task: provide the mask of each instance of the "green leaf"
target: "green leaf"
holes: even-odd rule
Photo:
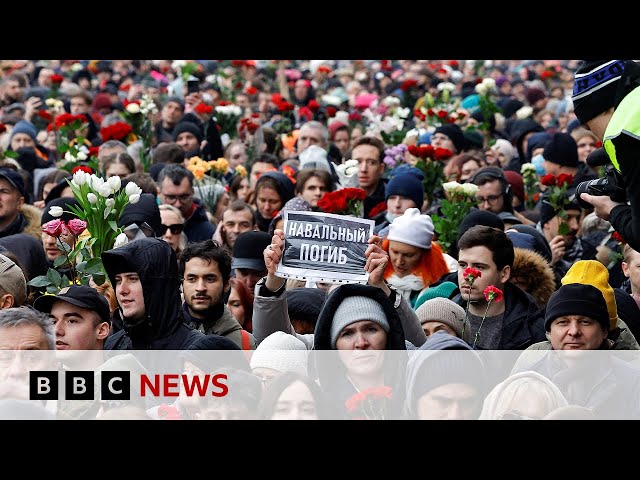
[[[63,288],[69,286],[71,283],[70,279],[66,276],[68,275],[62,275],[60,284],[62,289]]]
[[[561,222],[558,228],[558,234],[561,235],[566,235],[568,234],[570,230],[566,222]]]
[[[64,251],[64,253],[68,255],[71,252],[72,248],[66,243],[62,241],[57,241],[56,243],[58,247]]]
[[[59,255],[54,261],[53,267],[56,268],[61,266],[67,263],[67,259],[65,255]]]
[[[118,227],[116,221],[110,220],[109,219],[108,223],[110,227],[113,231],[118,231]]]
[[[50,268],[47,273],[46,276],[49,280],[51,284],[55,285],[59,285],[61,281],[62,278],[60,274],[55,270]]]
[[[102,285],[106,281],[106,277],[104,273],[98,272],[99,273],[94,273],[92,276],[94,282],[98,285]]]
[[[57,286],[51,285],[49,286],[47,286],[46,291],[47,293],[51,293],[52,294],[57,295],[61,289]]]
[[[84,272],[86,267],[87,263],[86,261],[82,261],[76,265],[76,270],[79,272]]]
[[[92,258],[87,261],[86,266],[84,271],[88,274],[92,274],[97,273],[103,271],[103,267],[101,258],[97,257],[99,258]]]
[[[28,282],[28,285],[35,287],[44,287],[50,285],[51,283],[50,279],[46,276],[45,275],[41,275],[34,278]]]

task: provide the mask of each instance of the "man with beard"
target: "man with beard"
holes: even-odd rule
[[[231,257],[217,242],[211,240],[189,244],[181,254],[179,261],[179,270],[182,281],[184,301],[182,308],[186,323],[207,335],[214,334],[226,337],[244,350],[255,349],[257,345],[255,338],[250,333],[245,331],[229,311],[223,301],[223,294],[230,290]]]

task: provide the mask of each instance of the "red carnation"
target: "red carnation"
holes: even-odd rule
[[[301,107],[298,112],[298,114],[301,120],[304,118],[307,121],[311,121],[313,118],[313,112],[307,107]]]
[[[223,100],[218,103],[219,106],[227,106],[233,104],[229,101]]]
[[[439,160],[441,161],[446,160],[452,157],[453,156],[453,152],[447,149],[443,148],[435,148],[433,152],[433,156],[435,160]]]
[[[60,84],[63,82],[64,78],[64,77],[60,75],[54,74],[55,75],[51,75],[50,79],[51,79],[52,84]]]
[[[430,108],[427,111],[427,115],[431,117],[433,117],[435,114],[434,110]]]
[[[547,174],[542,177],[541,176],[540,182],[544,185],[548,186],[552,186],[556,185],[556,177],[551,174]]]
[[[441,119],[443,119],[447,117],[448,116],[448,112],[445,110],[440,110],[437,112],[437,116]]]
[[[463,272],[463,277],[467,282],[472,283],[476,278],[480,278],[482,276],[482,272],[481,271],[471,267],[467,267]]]
[[[619,232],[615,231],[614,231],[611,237],[614,240],[624,244],[628,243],[626,241]]]
[[[419,156],[419,147],[415,145],[410,145],[408,148],[408,152],[413,156]]]
[[[350,121],[354,121],[357,122],[362,120],[363,118],[359,111],[358,113],[357,111],[349,114],[348,118]]]
[[[422,113],[420,109],[415,109],[414,112],[414,116],[420,120],[423,121],[426,119],[426,115],[423,113]]]
[[[419,148],[419,157],[424,159],[428,158],[432,158],[434,153],[434,147],[431,145],[421,145]]]
[[[491,286],[486,287],[483,292],[486,300],[488,302],[494,301],[496,302],[500,302],[503,298],[503,292],[499,289],[493,285],[489,285]]]
[[[99,152],[99,147],[95,146],[91,146],[93,147],[89,147],[89,156],[97,157]]]
[[[283,101],[283,98],[281,94],[275,93],[273,95],[272,93],[271,100],[272,102],[277,105]]]
[[[295,105],[291,103],[285,101],[281,101],[277,106],[278,110],[281,112],[291,111],[295,109]]]
[[[211,114],[213,111],[213,107],[204,103],[199,103],[195,108],[195,112],[199,114]]]
[[[337,108],[333,106],[329,106],[327,107],[326,108],[326,112],[327,116],[331,118],[335,116],[337,112]]]

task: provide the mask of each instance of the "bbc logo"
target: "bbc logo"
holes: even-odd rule
[[[94,382],[95,371],[64,371],[64,391],[66,400],[94,400],[95,395]],[[130,371],[103,371],[100,375],[100,398],[104,400],[117,401],[130,400]],[[60,373],[56,371],[30,371],[29,394],[31,400],[59,400],[59,393]]]

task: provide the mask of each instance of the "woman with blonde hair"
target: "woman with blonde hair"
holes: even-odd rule
[[[172,249],[178,254],[187,246],[187,238],[184,232],[184,218],[179,209],[171,205],[163,204],[158,207],[160,211],[161,221],[162,239],[171,245]]]

